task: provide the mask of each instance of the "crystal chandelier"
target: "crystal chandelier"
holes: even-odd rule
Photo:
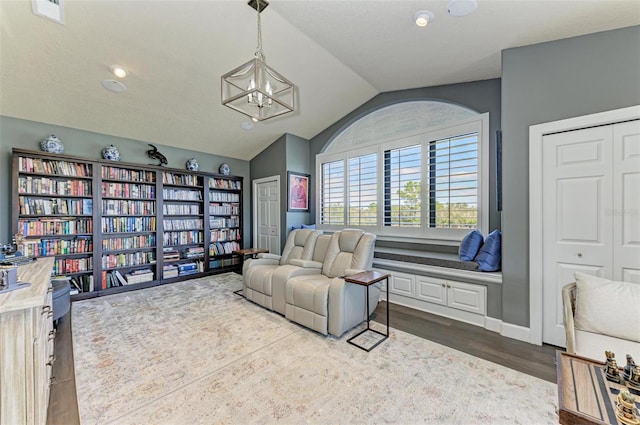
[[[261,121],[294,111],[294,84],[272,68],[266,65],[262,47],[261,13],[268,5],[267,0],[251,0],[247,3],[257,11],[257,46],[254,58],[242,65],[223,75],[221,79],[222,104],[250,117],[255,121]]]

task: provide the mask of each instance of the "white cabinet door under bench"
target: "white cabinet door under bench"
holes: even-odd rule
[[[481,326],[485,327],[485,318],[487,311],[487,287],[481,284],[473,284],[446,279],[385,270],[379,270],[390,274],[389,282],[390,302],[399,304]]]

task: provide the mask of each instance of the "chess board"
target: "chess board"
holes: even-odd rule
[[[603,369],[604,362],[600,363],[593,360],[557,351],[557,374],[559,409],[559,423],[564,425],[591,424],[629,425],[616,417],[616,400],[620,391],[628,387],[607,380]],[[640,391],[633,389],[628,390],[636,396],[636,415],[640,418]]]

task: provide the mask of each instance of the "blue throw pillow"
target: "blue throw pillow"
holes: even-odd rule
[[[459,252],[459,258],[464,261],[473,261],[480,249],[484,241],[482,234],[477,230],[473,230],[464,237],[460,245]]]
[[[487,237],[475,260],[479,264],[478,270],[483,271],[497,271],[501,269],[501,232],[498,230],[493,230]]]
[[[316,229],[316,225],[314,224],[309,225],[303,224],[302,224],[301,228],[304,229],[314,229],[314,230]]]

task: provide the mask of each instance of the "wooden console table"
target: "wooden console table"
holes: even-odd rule
[[[54,265],[54,257],[47,257],[18,267],[18,279],[24,282],[30,282],[30,286],[0,294],[0,424],[45,424],[47,420],[47,410],[49,395],[51,372],[53,361],[53,339],[55,335],[53,324],[51,272]]]
[[[585,425],[598,424],[625,425],[616,418],[616,399],[619,392],[624,386],[607,380],[603,370],[604,362],[597,362],[593,360],[559,351],[557,351],[556,357],[557,379],[559,407],[559,423],[565,425]],[[640,403],[636,401],[636,408],[640,408]]]
[[[247,248],[243,249],[237,250],[232,251],[232,254],[240,256],[241,260],[240,265],[240,270],[242,270],[245,258],[248,257],[255,258],[256,255],[260,253],[268,253],[269,251],[268,249],[256,248]]]

